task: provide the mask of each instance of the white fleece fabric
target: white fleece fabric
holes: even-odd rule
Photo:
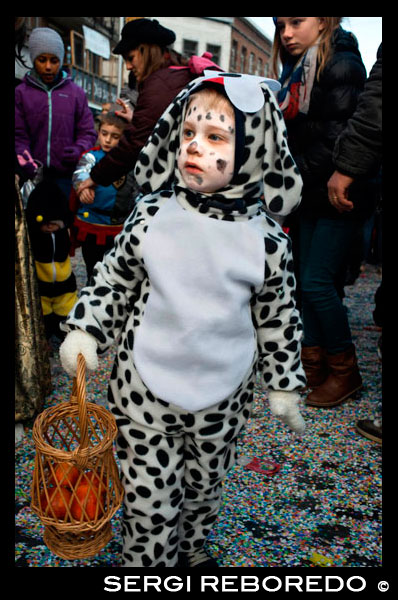
[[[259,224],[263,218],[254,218],[231,227],[229,222],[204,218],[196,213],[184,210],[173,197],[160,208],[146,236],[143,248],[144,260],[152,286],[141,326],[137,330],[134,347],[134,357],[137,370],[145,384],[155,395],[186,409],[197,411],[227,398],[239,385],[251,366],[256,348],[256,337],[250,310],[250,300],[254,287],[257,291],[263,286],[265,254],[263,231]],[[177,262],[172,258],[176,256],[181,257]]]
[[[299,410],[299,404],[300,396],[298,392],[274,391],[270,390],[269,393],[269,401],[270,409],[273,415],[281,419],[282,422],[289,426],[292,430],[301,435],[305,430],[305,422]]]
[[[88,333],[82,330],[75,330],[68,333],[60,347],[60,357],[61,363],[66,372],[72,377],[76,377],[77,363],[78,356],[81,352],[85,359],[87,369],[94,370],[98,368],[97,343],[96,339]]]

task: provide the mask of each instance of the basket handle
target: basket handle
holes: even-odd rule
[[[77,402],[78,408],[79,425],[80,433],[80,439],[78,448],[74,452],[76,457],[77,465],[83,469],[87,463],[87,455],[84,451],[88,446],[88,419],[86,403],[86,362],[83,354],[79,353],[77,360],[77,372],[76,376],[73,380],[73,384],[71,402],[73,403]]]

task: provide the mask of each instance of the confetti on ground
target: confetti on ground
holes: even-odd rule
[[[238,455],[243,458],[230,472],[223,485],[223,503],[216,523],[208,538],[207,549],[223,567],[380,567],[382,551],[381,540],[381,447],[358,434],[355,428],[356,420],[379,416],[381,409],[381,365],[376,351],[380,332],[373,322],[374,295],[382,277],[376,267],[367,264],[365,271],[353,286],[345,287],[347,308],[364,384],[361,398],[328,410],[306,407],[302,397],[302,412],[308,426],[304,437],[296,436],[270,415],[265,392],[256,384],[253,413],[238,443]],[[56,556],[42,543],[43,526],[30,508],[29,488],[33,469],[34,451],[31,424],[25,425],[23,437],[16,444],[16,567],[68,567],[85,566],[120,567],[121,533],[121,509],[112,520],[113,539],[98,555],[91,559],[67,561]],[[100,358],[100,367],[87,381],[87,399],[106,406],[107,382],[112,367],[114,351]],[[52,360],[53,392],[46,400],[45,407],[70,399],[71,381],[60,366],[58,349],[55,345]],[[271,462],[280,466],[280,471],[269,476],[244,467],[254,457],[265,464]],[[73,264],[79,287],[85,283],[84,267],[78,250]]]

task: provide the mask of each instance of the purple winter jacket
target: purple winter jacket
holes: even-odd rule
[[[58,177],[68,177],[72,175],[81,153],[95,145],[97,137],[93,116],[89,108],[84,90],[73,82],[70,75],[62,71],[60,81],[50,89],[29,71],[25,76],[23,80],[15,89],[15,149],[17,154],[22,154],[25,149],[29,151],[32,157],[38,160],[47,167],[52,167]]]

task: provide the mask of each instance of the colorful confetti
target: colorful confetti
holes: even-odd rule
[[[238,443],[238,453],[241,458],[224,481],[222,507],[207,542],[207,550],[224,567],[382,567],[381,522],[381,447],[358,434],[354,426],[358,419],[374,418],[381,413],[381,366],[377,353],[377,344],[380,333],[373,323],[374,295],[382,277],[376,267],[368,264],[364,273],[353,285],[345,288],[347,307],[364,384],[361,399],[348,401],[333,409],[323,410],[305,406],[303,393],[302,412],[308,428],[303,438],[292,434],[285,425],[273,418],[269,410],[266,394],[256,385],[253,413]],[[85,566],[120,567],[121,533],[121,509],[112,520],[113,539],[98,555],[91,559],[67,561],[56,556],[45,546],[42,538],[43,526],[30,508],[29,488],[32,474],[34,455],[31,427],[25,424],[23,437],[16,443],[16,534],[15,558],[17,567],[66,567]],[[87,399],[107,406],[107,381],[112,367],[114,351],[100,358],[100,368],[87,379]],[[54,347],[52,360],[53,392],[46,400],[46,407],[69,398],[72,383],[60,365],[58,348]],[[244,467],[254,458],[254,463],[277,464],[280,470],[271,476]],[[85,283],[85,270],[78,250],[72,264],[80,287]]]

